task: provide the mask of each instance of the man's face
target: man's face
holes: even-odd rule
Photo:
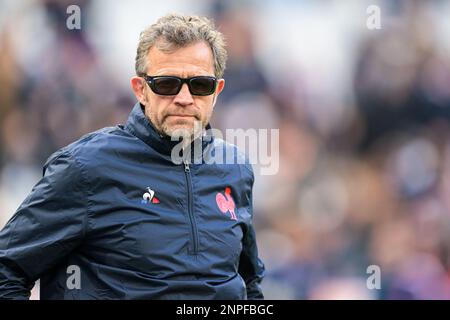
[[[143,78],[137,77],[133,77],[132,82],[133,89],[137,97],[145,107],[145,113],[158,131],[163,134],[170,136],[177,130],[181,129],[184,136],[191,136],[193,133],[195,121],[199,121],[202,129],[207,125],[211,117],[213,108],[218,94],[222,91],[224,84],[224,79],[218,80],[217,88],[214,94],[207,96],[198,96],[192,95],[189,91],[188,85],[184,83],[180,91],[177,95],[169,96],[158,95],[152,91]],[[181,48],[169,53],[161,51],[155,47],[150,48],[147,58],[149,62],[149,66],[147,70],[147,75],[152,76],[177,76],[183,78],[198,76],[214,76],[214,63],[212,51],[208,45],[204,42],[200,42]]]

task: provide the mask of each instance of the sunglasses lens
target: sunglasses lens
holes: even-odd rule
[[[197,77],[191,79],[190,84],[191,93],[195,95],[209,95],[215,92],[216,81],[215,78],[209,77]]]
[[[158,77],[160,78],[155,78],[153,81],[153,88],[155,92],[156,93],[162,95],[175,95],[178,93],[181,86],[181,82],[180,80],[176,78],[166,77]]]

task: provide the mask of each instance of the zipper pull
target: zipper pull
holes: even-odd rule
[[[184,163],[185,172],[190,172],[190,168],[188,163],[186,160]]]

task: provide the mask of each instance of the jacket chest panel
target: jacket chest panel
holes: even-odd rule
[[[116,178],[100,188],[93,198],[99,211],[94,214],[89,251],[94,252],[108,264],[114,264],[116,255],[126,255],[127,266],[157,277],[176,273],[180,266],[190,264],[191,269],[195,267],[195,256],[200,257],[202,266],[226,265],[225,270],[230,271],[236,270],[242,248],[242,223],[239,219],[246,209],[236,201],[234,211],[238,219],[233,220],[230,212],[221,211],[216,199],[221,192],[226,200],[225,187],[222,179],[212,177],[206,180],[197,175],[194,169],[189,178],[183,168],[174,166],[169,170],[156,170],[139,172],[133,176],[116,174]]]

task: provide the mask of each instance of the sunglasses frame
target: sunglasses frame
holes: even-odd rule
[[[187,78],[183,78],[175,76],[154,76],[144,75],[142,76],[154,93],[159,95],[168,96],[172,96],[176,95],[180,92],[183,85],[185,83],[188,85],[189,91],[192,95],[199,96],[208,96],[212,94],[216,91],[217,85],[217,78],[212,76],[196,76]],[[158,93],[155,84],[154,80],[160,78],[169,78],[178,80],[180,83],[178,90],[174,93],[168,94],[164,94]],[[214,81],[214,86],[211,92],[210,93],[202,94],[197,94],[192,92],[191,81],[199,78],[206,78],[210,79]]]

